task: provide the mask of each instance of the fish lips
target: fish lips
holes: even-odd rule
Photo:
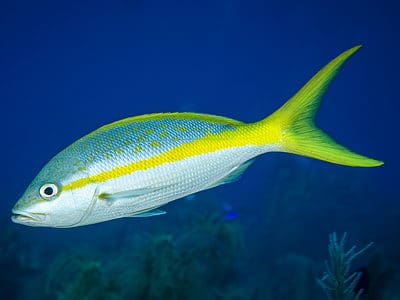
[[[34,213],[20,210],[16,209],[12,209],[12,214],[11,219],[14,223],[25,224],[34,225],[38,225],[42,222],[44,221],[46,215],[42,213]]]

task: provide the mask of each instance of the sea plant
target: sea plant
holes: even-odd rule
[[[109,278],[104,271],[103,264],[95,258],[95,253],[93,253],[82,250],[74,253],[66,253],[59,256],[51,265],[47,276],[45,292],[43,296],[47,299],[69,300],[71,299],[94,300],[117,299],[119,288],[114,280]]]
[[[325,261],[325,271],[321,279],[317,279],[318,284],[321,286],[327,296],[331,300],[359,300],[363,292],[363,288],[355,291],[357,284],[362,276],[362,272],[352,272],[350,271],[353,260],[362,254],[374,244],[371,242],[360,250],[356,252],[356,246],[351,247],[349,250],[345,251],[345,244],[347,236],[345,232],[339,242],[336,232],[329,235],[329,243],[328,247],[329,253],[329,261]]]

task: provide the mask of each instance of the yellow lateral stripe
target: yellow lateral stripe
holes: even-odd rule
[[[136,171],[150,169],[166,163],[172,163],[190,157],[198,155],[205,154],[232,147],[237,147],[249,145],[263,145],[276,143],[278,139],[278,134],[277,130],[269,130],[267,135],[265,126],[260,123],[255,123],[237,127],[235,131],[227,131],[217,134],[209,134],[201,139],[185,144],[179,146],[163,153],[145,160],[134,162],[108,170],[102,172],[98,174],[84,178],[79,179],[64,186],[62,190],[71,190],[79,188],[95,182],[103,182],[130,174]]]

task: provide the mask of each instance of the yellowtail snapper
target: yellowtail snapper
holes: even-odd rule
[[[165,214],[159,207],[174,200],[233,181],[245,171],[255,157],[268,152],[286,152],[310,157],[337,164],[358,167],[378,167],[384,163],[355,153],[336,142],[314,124],[314,118],[326,90],[342,66],[361,46],[357,46],[342,53],[323,68],[287,102],[270,116],[256,123],[247,123],[224,117],[194,113],[158,113],[127,118],[104,126],[79,139],[52,158],[42,169],[29,186],[12,210],[14,222],[30,226],[71,227],[86,225],[124,217],[144,217]]]

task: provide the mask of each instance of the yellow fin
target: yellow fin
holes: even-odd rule
[[[274,128],[278,129],[278,144],[282,147],[282,151],[310,157],[333,163],[350,166],[365,167],[373,167],[382,165],[383,162],[355,153],[343,146],[339,144],[320,129],[316,127],[314,121],[315,115],[319,108],[322,98],[331,82],[344,64],[362,45],[351,48],[344,52],[334,59],[323,68],[310,80],[290,99],[279,109],[269,117],[259,122],[269,128]]]

